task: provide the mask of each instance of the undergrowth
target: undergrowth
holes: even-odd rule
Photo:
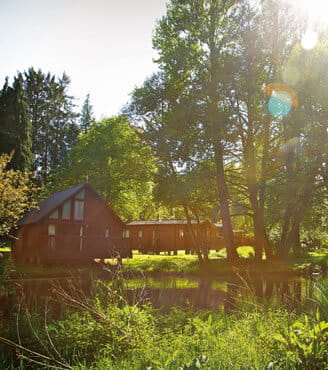
[[[5,368],[37,368],[41,366],[73,369],[198,369],[254,368],[299,369],[307,368],[316,369],[326,368],[327,360],[327,337],[328,325],[320,315],[319,310],[315,316],[287,312],[282,306],[272,306],[259,303],[255,298],[239,304],[232,313],[226,314],[221,311],[196,310],[189,307],[174,307],[167,313],[156,310],[150,305],[141,305],[141,299],[128,303],[118,283],[121,275],[110,284],[95,281],[91,295],[87,295],[76,287],[71,289],[58,285],[53,288],[57,298],[63,303],[60,317],[55,317],[51,310],[51,302],[37,312],[30,312],[22,299],[9,321],[0,320],[1,339],[0,352],[0,363]]]

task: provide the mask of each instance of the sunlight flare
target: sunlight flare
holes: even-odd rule
[[[301,42],[302,47],[306,50],[310,50],[310,49],[314,48],[317,43],[318,39],[318,35],[317,32],[311,30],[307,30],[303,36]]]
[[[308,17],[311,21],[316,22],[327,23],[328,1],[326,0],[285,0],[283,1],[289,4],[290,4],[301,12]]]
[[[294,90],[283,84],[279,83],[273,83],[264,87],[263,91],[270,97],[268,104],[268,110],[271,115],[276,118],[282,118],[286,116],[290,112],[293,107],[297,108],[299,104],[298,102],[298,98]]]

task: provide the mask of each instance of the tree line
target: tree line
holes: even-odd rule
[[[33,171],[41,183],[46,183],[50,173],[56,170],[67,158],[69,151],[77,142],[78,135],[81,131],[86,132],[94,118],[88,94],[83,106],[81,114],[77,114],[74,110],[75,106],[72,96],[68,95],[68,88],[71,80],[65,73],[60,77],[31,68],[24,72],[19,72],[14,78],[11,87],[7,77],[0,94],[0,144],[1,152],[6,153],[14,152],[10,165],[13,169]]]

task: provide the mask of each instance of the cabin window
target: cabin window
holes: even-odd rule
[[[210,230],[208,229],[206,229],[206,235],[209,236],[210,236]]]
[[[71,202],[70,200],[65,203],[64,204],[62,210],[62,219],[65,220],[69,220],[71,216]]]
[[[109,236],[109,229],[105,229],[105,238],[108,238]]]
[[[85,198],[85,189],[82,190],[78,193],[75,195],[75,199],[82,200],[86,199]]]
[[[51,236],[55,236],[56,232],[56,230],[55,225],[51,224],[49,224],[48,227],[48,235]]]
[[[138,232],[138,237],[141,238],[143,237],[143,232],[144,231],[140,230]]]
[[[55,249],[55,239],[56,229],[55,225],[51,224],[49,224],[48,227],[49,244],[49,248],[54,249]]]
[[[75,199],[74,206],[74,219],[77,220],[83,220],[84,216],[84,201],[76,200]]]
[[[59,212],[57,208],[53,213],[50,214],[49,219],[58,219],[59,215]]]
[[[123,232],[123,238],[129,238],[130,237],[130,233],[128,229],[125,229]]]
[[[184,236],[184,230],[183,229],[179,229],[179,237],[182,239]]]
[[[83,235],[84,229],[83,231],[83,226],[81,226],[80,229],[80,252],[82,252],[83,248]]]

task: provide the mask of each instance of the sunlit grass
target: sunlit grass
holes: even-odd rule
[[[163,272],[189,273],[199,275],[209,275],[214,276],[246,271],[259,272],[292,272],[291,267],[286,263],[280,260],[270,261],[257,261],[253,258],[254,254],[254,248],[247,246],[238,248],[238,252],[241,259],[233,264],[226,259],[226,250],[212,251],[209,256],[209,263],[203,266],[199,264],[198,259],[196,255],[187,255],[180,250],[178,256],[158,255],[152,255],[140,254],[135,250],[132,259],[123,259],[123,271],[130,272],[135,272],[140,271],[148,273]],[[108,263],[114,263],[114,261],[107,260]]]
[[[295,271],[303,272],[307,273],[312,272],[319,272],[328,268],[328,248],[318,248],[318,249],[304,253],[303,255],[297,258],[293,258],[289,261],[293,266]]]
[[[0,252],[11,252],[11,248],[9,247],[0,247]]]

